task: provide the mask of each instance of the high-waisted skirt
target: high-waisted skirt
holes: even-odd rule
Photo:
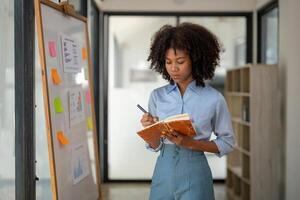
[[[207,161],[206,157],[203,152],[187,149],[176,145],[168,144],[164,144],[161,150],[160,149],[160,154],[157,160],[152,179],[150,195],[150,200],[214,200],[213,180],[210,168]]]

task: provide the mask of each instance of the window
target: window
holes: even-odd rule
[[[190,22],[199,24],[204,26],[216,34],[224,46],[226,51],[221,56],[221,66],[216,72],[216,76],[212,83],[214,87],[222,92],[224,88],[224,84],[226,69],[244,65],[247,57],[247,36],[246,32],[247,18],[244,16],[186,16],[149,16],[127,15],[109,15],[108,52],[108,129],[107,133],[108,143],[107,154],[108,152],[108,180],[145,180],[150,179],[154,168],[155,160],[157,155],[144,148],[144,141],[137,136],[136,131],[141,128],[139,121],[142,114],[136,107],[136,104],[140,104],[147,109],[148,99],[151,91],[155,88],[168,84],[160,76],[149,69],[149,64],[147,61],[147,56],[149,52],[151,37],[161,26],[167,24],[176,25],[177,22]],[[213,175],[215,179],[224,179],[226,175],[226,162],[225,158],[219,159],[211,153],[209,160],[212,167]]]
[[[14,1],[8,0],[2,0],[0,6],[0,27],[2,27],[0,33],[0,94],[0,158],[1,162],[0,167],[0,198],[2,199],[11,200],[15,199],[15,100],[14,59]]]
[[[274,64],[278,63],[278,16],[279,12],[278,9],[278,5],[276,2],[272,2],[272,3],[267,5],[258,12],[258,62],[261,63],[270,64]]]
[[[145,143],[137,136],[136,132],[142,126],[138,123],[142,114],[135,105],[140,104],[146,108],[150,92],[155,88],[166,83],[161,77],[149,69],[149,64],[147,61],[147,57],[149,50],[152,35],[164,24],[176,25],[176,17],[150,16],[109,16],[109,55],[108,74],[109,74],[108,85],[108,178],[116,180],[142,179],[148,179],[151,177],[157,154],[152,153],[144,148]]]
[[[35,95],[35,106],[36,104],[35,113],[35,126],[36,160],[36,174],[39,178],[39,181],[36,182],[36,200],[51,200],[52,198],[51,186],[50,177],[50,171],[49,166],[50,166],[48,154],[47,132],[46,128],[45,115],[44,107],[43,92],[42,87],[43,87],[40,61],[38,45],[37,36],[37,32],[35,35]]]

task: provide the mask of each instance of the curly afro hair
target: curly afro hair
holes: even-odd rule
[[[219,42],[216,36],[205,28],[199,25],[191,23],[182,23],[176,27],[169,25],[165,25],[161,27],[159,31],[155,33],[151,41],[150,53],[147,60],[150,61],[150,69],[151,69],[161,74],[163,78],[167,80],[172,84],[174,83],[167,71],[165,65],[165,55],[168,49],[173,48],[176,53],[176,49],[183,50],[189,55],[192,63],[192,76],[196,81],[196,86],[205,86],[204,81],[212,79],[214,76],[215,68],[219,65],[220,57],[220,53],[222,50],[221,44]]]

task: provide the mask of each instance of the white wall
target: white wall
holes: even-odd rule
[[[285,122],[285,128],[284,132],[286,136],[285,141],[286,148],[285,157],[286,161],[285,172],[285,200],[299,199],[300,193],[300,172],[299,174],[300,164],[299,156],[300,150],[300,125],[299,121],[300,117],[300,88],[299,90],[300,81],[299,77],[300,73],[299,61],[300,43],[299,34],[300,36],[300,0],[279,0],[280,24],[280,44],[279,50],[280,58],[279,56],[283,95],[284,96],[283,100],[285,104],[284,108]]]
[[[255,0],[125,0],[95,0],[100,7],[105,11],[170,11],[174,12],[176,11],[180,12],[189,11],[195,11],[199,12],[204,11],[252,11],[255,6]]]
[[[257,9],[259,9],[268,3],[274,0],[256,0],[256,3],[255,4]]]

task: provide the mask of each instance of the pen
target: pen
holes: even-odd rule
[[[148,113],[143,107],[138,104],[137,105],[137,106],[142,112],[147,113]]]

